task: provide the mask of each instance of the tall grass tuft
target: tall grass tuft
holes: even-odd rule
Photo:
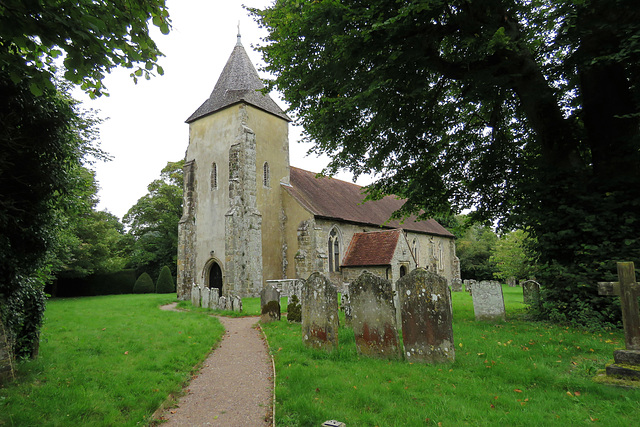
[[[86,425],[105,426],[142,424],[172,394],[178,394],[189,379],[193,368],[200,363],[221,338],[224,329],[217,319],[202,313],[161,311],[158,307],[175,299],[169,295],[146,294],[108,296],[53,300],[48,303],[41,338],[40,356],[37,360],[23,362],[18,367],[18,380],[0,389],[0,425]]]

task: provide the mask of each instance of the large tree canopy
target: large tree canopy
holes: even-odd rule
[[[309,139],[315,142],[314,151],[332,156],[329,173],[343,167],[356,173],[377,173],[380,179],[370,187],[370,197],[392,193],[408,199],[401,214],[422,210],[428,215],[441,215],[473,208],[475,218],[501,220],[503,225],[522,228],[534,236],[539,263],[546,267],[549,310],[579,311],[604,312],[608,303],[596,295],[595,281],[609,278],[616,259],[640,260],[640,225],[637,189],[640,182],[639,101],[640,89],[640,7],[635,0],[535,0],[375,1],[335,0],[313,1],[277,0],[271,8],[251,11],[269,32],[261,49],[269,71],[276,76],[272,84],[281,90]]]
[[[20,0],[1,0],[0,5],[0,68],[8,70],[14,83],[27,79],[33,93],[40,94],[44,88],[53,88],[51,76],[56,73],[55,58],[61,57],[64,68],[64,79],[80,85],[93,96],[102,94],[105,89],[101,79],[113,68],[120,66],[136,69],[132,72],[133,78],[145,75],[147,79],[154,70],[159,74],[163,74],[163,70],[157,63],[158,57],[162,55],[149,35],[149,20],[165,34],[169,32],[170,25],[169,14],[164,0],[62,0],[54,1]]]

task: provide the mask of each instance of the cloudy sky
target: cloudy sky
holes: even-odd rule
[[[261,65],[260,55],[250,47],[259,43],[265,32],[259,29],[242,5],[261,8],[271,4],[271,0],[167,0],[173,27],[171,33],[165,36],[154,30],[154,39],[165,56],[159,60],[165,71],[164,76],[157,76],[148,81],[140,79],[136,86],[129,75],[131,70],[115,70],[104,80],[110,95],[93,101],[76,92],[75,97],[82,99],[84,107],[99,110],[99,117],[107,119],[100,127],[101,148],[112,156],[112,161],[94,165],[100,187],[100,210],[107,210],[121,218],[136,201],[147,193],[147,185],[158,176],[168,161],[178,161],[184,157],[188,141],[188,126],[184,122],[209,96],[236,42],[237,26],[239,20],[243,44],[256,68]],[[318,172],[328,163],[328,159],[305,156],[309,146],[298,143],[300,131],[294,127],[290,129],[291,165]],[[278,93],[270,94],[284,110],[286,104],[278,99]],[[349,180],[348,175],[342,173],[339,178]],[[364,178],[358,184],[367,184]]]

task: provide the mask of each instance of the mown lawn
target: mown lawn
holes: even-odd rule
[[[352,330],[342,327],[339,334],[340,348],[331,354],[303,347],[299,324],[290,324],[285,320],[264,326],[276,364],[276,421],[279,426],[316,426],[329,419],[335,419],[352,426],[485,425],[489,426],[516,425],[585,425],[622,426],[637,425],[637,415],[640,408],[640,391],[622,389],[593,382],[596,372],[612,361],[613,349],[625,347],[621,331],[603,331],[594,333],[561,326],[523,320],[522,289],[504,287],[507,316],[507,322],[489,323],[474,321],[471,297],[465,293],[453,293],[455,357],[455,363],[441,365],[428,365],[370,359],[357,355]]]
[[[202,362],[221,338],[224,329],[218,320],[204,313],[161,311],[158,306],[175,300],[175,295],[124,295],[52,300],[48,302],[42,334],[39,359],[18,365],[18,381],[0,389],[0,425],[13,426],[104,426],[144,424],[155,410],[173,393],[178,393],[190,377],[194,366]]]

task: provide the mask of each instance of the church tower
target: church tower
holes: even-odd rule
[[[288,117],[269,96],[260,91],[264,87],[238,36],[237,42],[210,96],[186,121],[189,125],[189,143],[185,157],[183,215],[179,224],[178,265],[178,299],[185,300],[190,298],[192,284],[219,289],[220,295],[258,296],[265,279],[281,279],[286,269],[286,247],[282,231],[285,219],[280,184],[289,184]]]

